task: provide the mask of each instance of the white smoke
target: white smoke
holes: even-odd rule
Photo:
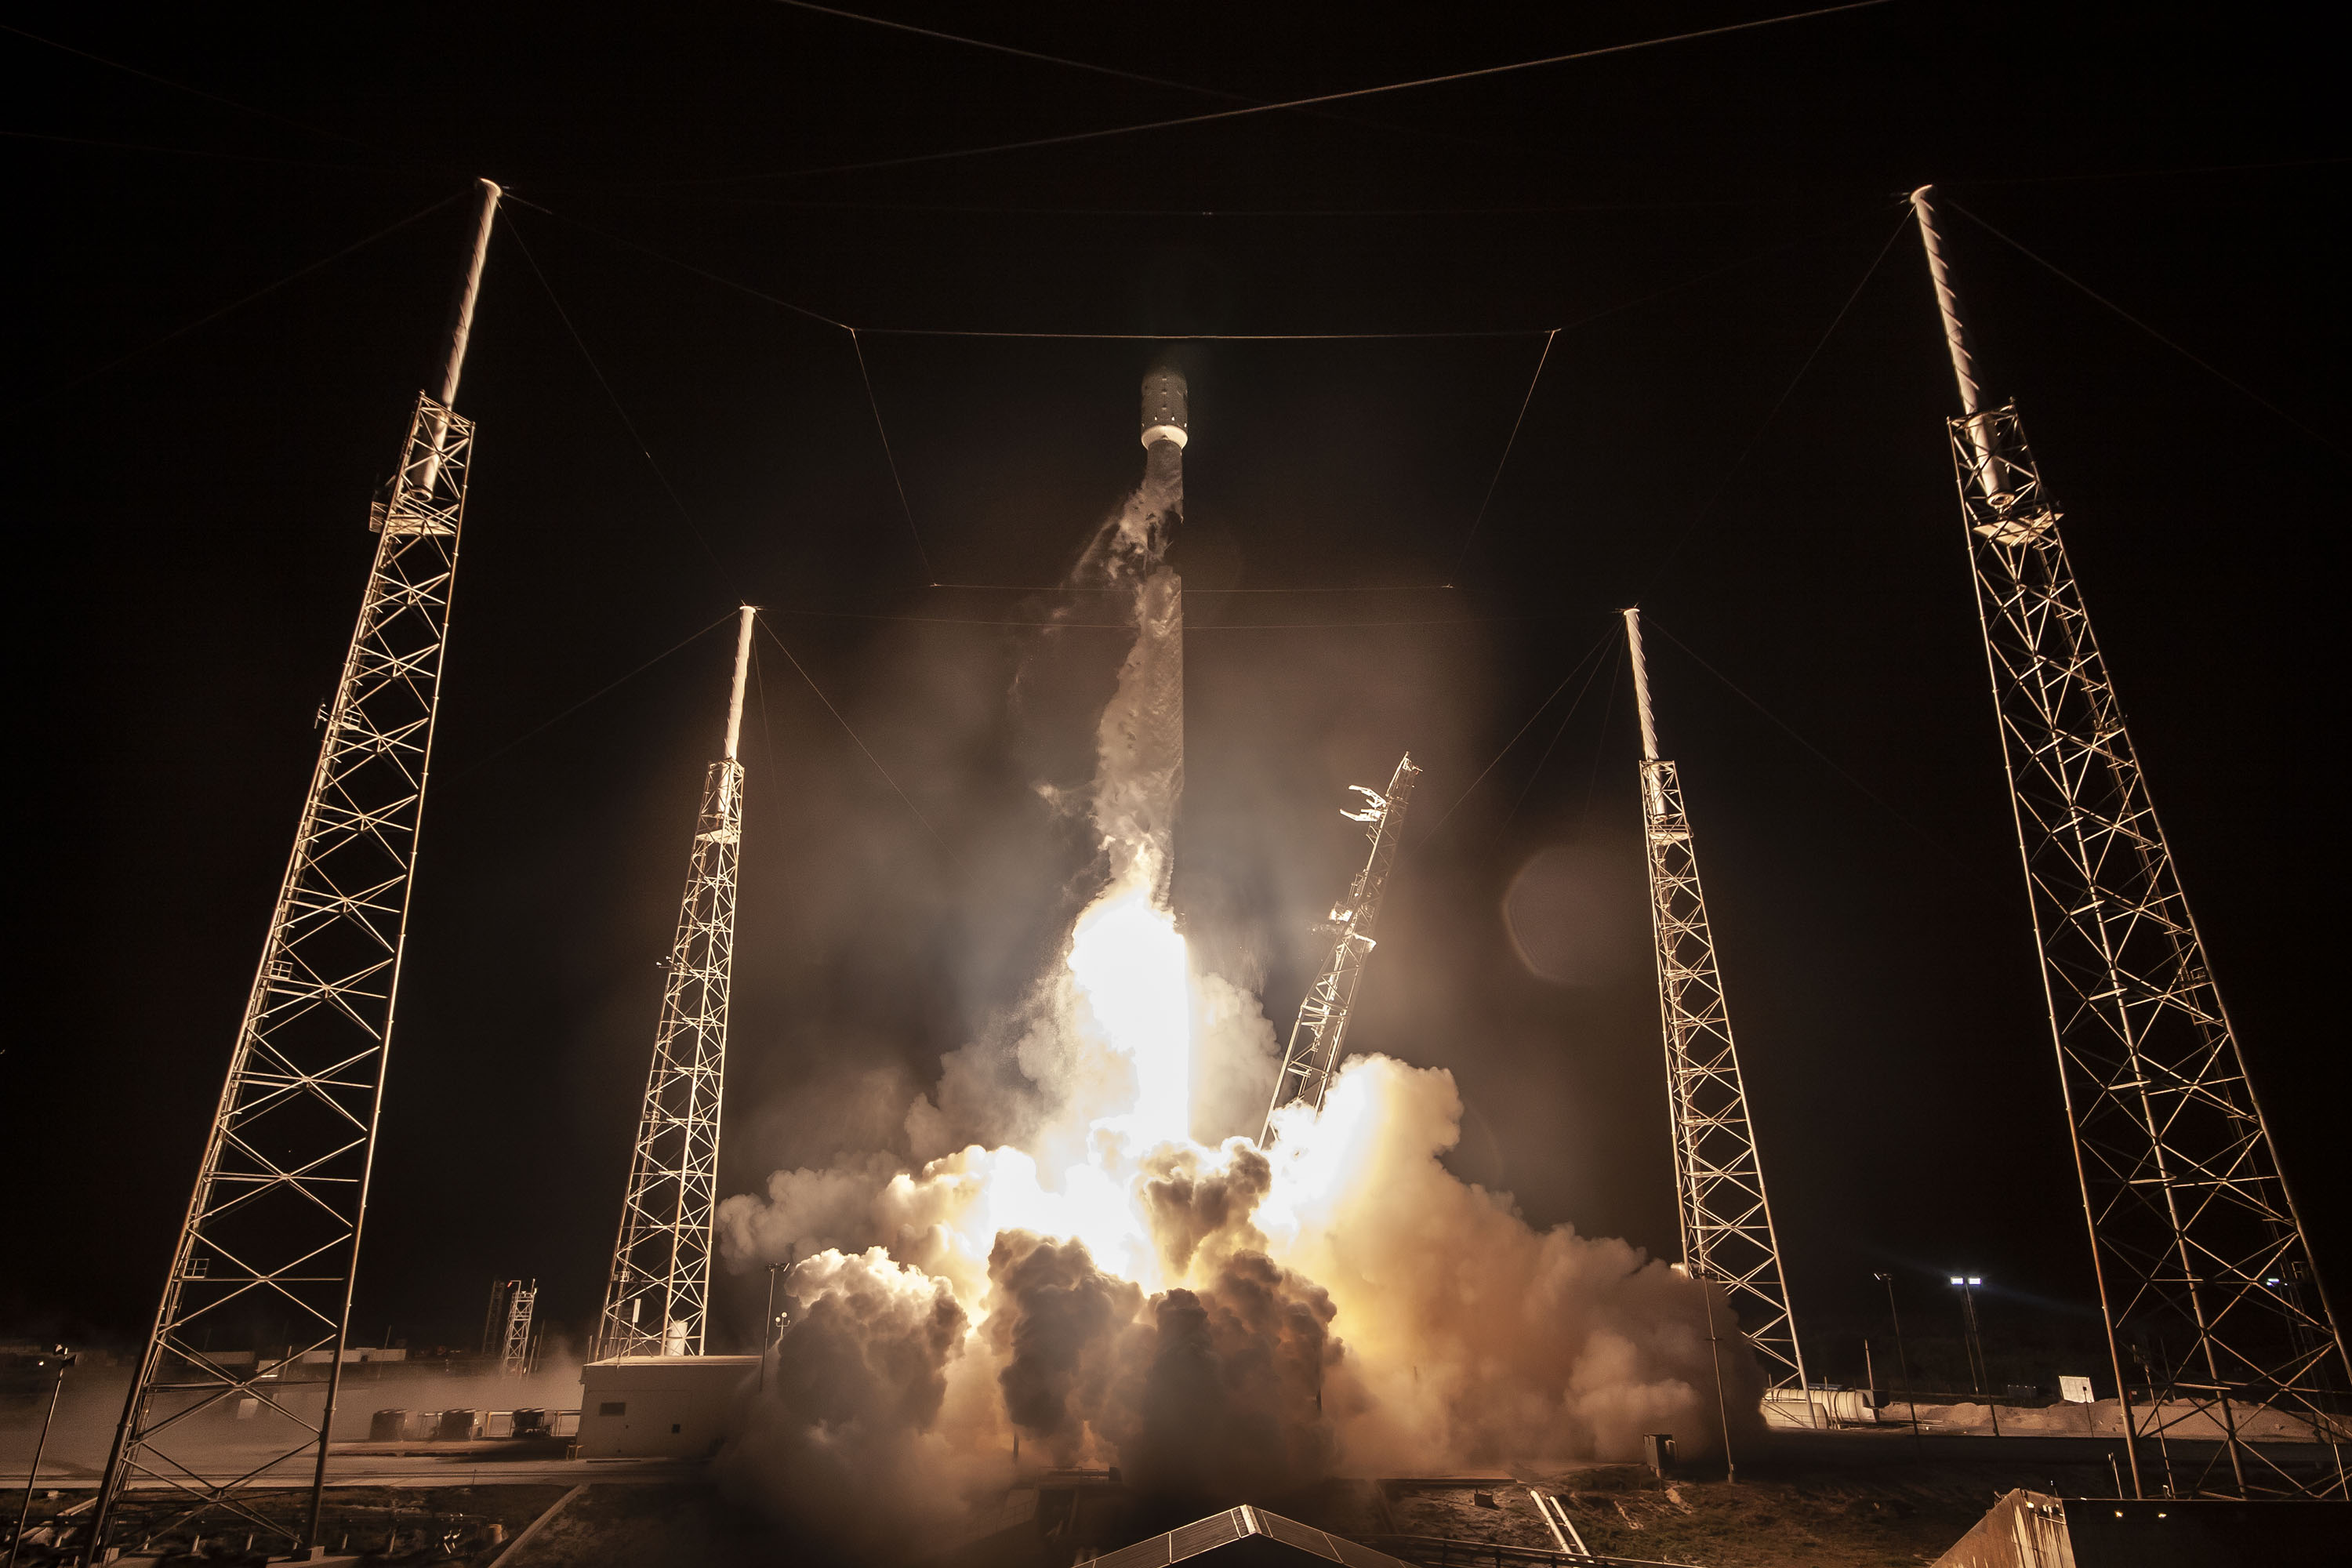
[[[1275,1040],[1253,985],[1197,970],[1168,902],[1182,776],[1182,591],[1162,555],[1181,504],[1181,457],[1166,443],[1153,447],[1145,482],[1089,543],[1077,575],[1128,606],[1137,631],[1098,726],[1088,816],[1098,843],[1092,897],[1022,1005],[944,1062],[938,1086],[906,1115],[911,1168],[885,1154],[772,1175],[766,1194],[729,1197],[719,1211],[722,1256],[738,1270],[798,1255],[789,1285],[799,1310],[725,1454],[726,1472],[741,1489],[845,1547],[877,1552],[932,1523],[904,1500],[946,1509],[1008,1484],[1015,1435],[1040,1461],[1118,1464],[1131,1484],[1207,1498],[1266,1497],[1328,1475],[1635,1457],[1644,1431],[1674,1431],[1686,1454],[1716,1447],[1717,1399],[1752,1424],[1762,1378],[1737,1341],[1711,1343],[1704,1289],[1622,1242],[1530,1228],[1507,1196],[1460,1182],[1440,1162],[1457,1139],[1463,1109],[1450,1074],[1372,1057],[1345,1064],[1319,1119],[1293,1107],[1269,1155],[1246,1137],[1196,1144],[1193,1125],[1256,1127]]]

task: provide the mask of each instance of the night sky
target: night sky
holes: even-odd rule
[[[2330,1180],[2351,1069],[2336,1009],[2343,437],[2340,99],[2317,15],[2063,9],[1911,2],[1449,85],[1053,147],[891,162],[1568,53],[1773,15],[1770,7],[1028,6],[1003,14],[894,0],[889,16],[1105,69],[997,53],[758,0],[687,7],[16,8],[1,43],[13,238],[8,511],[19,644],[14,1025],[0,1056],[13,1256],[0,1268],[0,1332],[134,1339],[153,1310],[373,546],[365,506],[394,458],[488,174],[518,199],[501,216],[459,400],[479,422],[407,966],[353,1331],[416,1342],[470,1338],[492,1275],[537,1275],[562,1324],[593,1321],[608,1258],[696,800],[719,741],[739,601],[768,618],[744,745],[750,773],[722,1193],[903,1138],[908,1101],[1048,963],[1084,891],[1085,837],[1039,798],[1085,779],[1119,641],[1043,591],[1139,474],[1136,381],[1154,334],[1309,334],[1190,343],[1188,787],[1176,900],[1197,949],[1245,975],[1284,1034],[1361,845],[1337,817],[1409,747],[1427,771],[1351,1037],[1454,1069],[1470,1110],[1454,1165],[1538,1222],[1678,1252],[1640,857],[1636,742],[1613,611],[1638,600],[1665,754],[1679,760],[1809,1359],[1852,1378],[1891,1268],[1923,1332],[1956,1319],[1948,1271],[1985,1275],[1987,1338],[2078,1340],[2094,1320],[2089,1269],[1941,421],[1957,408],[1933,301],[1901,194],[1948,193],[1947,235],[1995,400],[2019,400],[2321,1268],[2352,1289],[2352,1208]],[[722,1282],[713,1349],[748,1342],[760,1285]],[[1999,238],[1998,228],[2252,392],[2192,362]]]

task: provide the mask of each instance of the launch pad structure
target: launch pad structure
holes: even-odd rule
[[[1817,1425],[1729,1019],[1676,763],[1659,755],[1637,607],[1623,611],[1643,748],[1639,767],[1650,900],[1668,1086],[1684,1270],[1695,1279],[1719,1285],[1766,1374],[1769,1412],[1777,1394],[1805,1402],[1805,1425]]]
[[[666,963],[663,998],[596,1343],[596,1356],[701,1356],[705,1349],[745,771],[738,754],[755,609],[742,605],[723,755],[709,765],[673,945]]]
[[[1364,824],[1371,847],[1364,866],[1352,881],[1345,902],[1333,906],[1328,921],[1316,929],[1337,936],[1329,954],[1307,992],[1284,1053],[1258,1146],[1270,1149],[1276,1139],[1276,1113],[1302,1101],[1318,1114],[1340,1060],[1356,994],[1377,940],[1376,930],[1388,883],[1401,846],[1402,828],[1415,784],[1423,772],[1407,752],[1402,757],[1384,793],[1356,784],[1349,788],[1363,798],[1356,810],[1341,812],[1349,820]]]
[[[226,1513],[278,1540],[290,1529],[246,1500],[257,1489],[287,1487],[286,1466],[310,1459],[307,1543],[316,1535],[388,1061],[475,428],[453,410],[501,188],[484,179],[471,258],[460,289],[439,392],[418,394],[400,464],[370,521],[378,542],[286,868],[173,1258],[93,1505],[91,1557],[103,1551],[113,1506],[132,1484],[176,1491],[184,1509],[168,1525]],[[269,1451],[242,1474],[221,1479],[205,1468],[192,1448],[205,1416],[234,1405]],[[229,1337],[257,1311],[288,1323],[286,1351],[238,1361],[209,1350],[215,1330]]]
[[[2058,527],[2061,512],[2044,483],[2014,404],[1985,409],[1927,186],[1912,195],[1963,411],[1948,426],[1966,537],[2053,1036],[2136,1495],[2281,1494],[2347,1498],[2346,1396],[2352,1392],[2352,1367],[2188,903]],[[2317,1480],[2286,1470],[2244,1435],[2251,1415],[2281,1413],[2306,1425],[2334,1458]],[[2178,1474],[2167,1433],[2209,1423],[2224,1436],[2193,1476]]]

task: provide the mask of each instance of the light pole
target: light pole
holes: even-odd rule
[[[1995,1436],[2000,1436],[1996,1398],[1984,1386],[1990,1380],[1989,1367],[1985,1362],[1978,1320],[1973,1300],[1974,1290],[1983,1283],[1980,1276],[1950,1276],[1950,1283],[1960,1289],[1963,1305],[1966,1343],[1969,1356],[1972,1384],[1976,1392],[1987,1398]]]
[[[11,1541],[6,1568],[16,1568],[37,1477],[38,1468],[45,1452],[46,1443],[58,1403],[66,1370],[78,1358],[61,1343],[53,1347],[49,1356],[57,1363],[51,1396],[28,1471],[25,1494]]]
[[[1712,1295],[1706,1281],[1701,1281],[1703,1300],[1706,1314],[1707,1335],[1718,1397],[1718,1409],[1727,1468],[1727,1484],[1737,1484],[1736,1465],[1733,1457],[1726,1398],[1723,1384],[1719,1346],[1712,1316]],[[1810,1402],[1810,1392],[1806,1395]]]
[[[1906,1402],[1915,1441],[1921,1436],[1916,1408],[1916,1393],[1907,1366],[1907,1362],[1893,1287],[1893,1274],[1889,1272],[1874,1272],[1873,1277],[1885,1287],[1898,1354],[1898,1368],[1906,1388]]]
[[[1964,1321],[1964,1344],[1973,1391],[1980,1394],[1984,1394],[1981,1348],[1977,1318],[1973,1304],[1973,1289],[1981,1284],[1980,1277],[1950,1276],[1949,1283],[1961,1291]]]

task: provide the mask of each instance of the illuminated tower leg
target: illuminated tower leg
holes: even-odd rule
[[[1964,409],[1949,430],[1989,667],[2115,1380],[2124,1406],[2135,1492],[2149,1494],[2147,1437],[2221,1439],[2208,1451],[2165,1444],[2174,1472],[2195,1452],[2189,1490],[2347,1496],[2341,1397],[2352,1371],[2158,821],[2058,530],[2060,512],[2045,490],[2013,405],[1985,411],[1926,187],[1913,195]],[[2310,1433],[2332,1458],[2316,1474],[2288,1466],[2261,1436]]]
[[[1685,1268],[1692,1277],[1717,1283],[1759,1354],[1769,1387],[1804,1404],[1806,1425],[1816,1424],[1748,1108],[1675,763],[1659,758],[1636,608],[1624,611],[1643,748],[1640,772]]]
[[[704,1354],[744,776],[737,755],[754,610],[742,608],[724,757],[709,765],[665,990],[598,1340],[598,1356]]]
[[[268,1540],[315,1541],[394,1016],[457,553],[473,426],[452,411],[499,189],[488,181],[439,396],[419,394],[400,467],[372,522],[380,537],[340,681],[323,718],[324,738],[182,1229],[93,1509],[91,1558],[99,1556],[125,1489],[163,1489],[175,1509],[153,1531],[226,1515]],[[250,1493],[309,1484],[307,1523],[271,1516]],[[206,1418],[230,1407],[246,1416],[228,1460]],[[263,1331],[275,1336],[247,1361],[212,1352],[253,1344]]]

